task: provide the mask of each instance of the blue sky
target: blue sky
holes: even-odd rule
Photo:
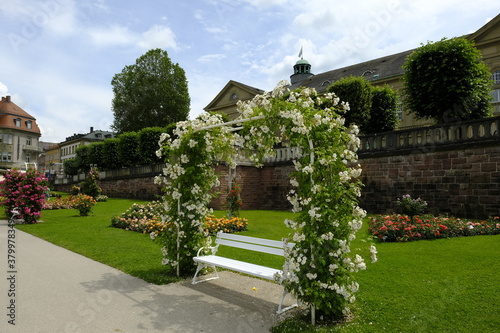
[[[166,50],[173,62],[178,63],[186,71],[191,99],[191,118],[197,117],[230,79],[269,91],[282,79],[289,79],[302,46],[304,58],[311,63],[314,74],[415,48],[422,43],[468,34],[475,31],[500,13],[500,3],[492,0],[412,0],[353,0],[349,1],[331,0],[191,0],[187,1],[161,0],[126,1],[112,0],[11,0],[0,5],[0,96],[11,95],[13,101],[35,117],[42,131],[42,141],[58,142],[75,133],[87,133],[90,128],[108,130],[113,121],[111,78],[150,49],[161,48]]]

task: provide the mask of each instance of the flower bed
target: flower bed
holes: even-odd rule
[[[72,209],[73,207],[71,201],[71,197],[51,197],[50,199],[45,202],[42,209],[45,210],[49,210],[68,209]]]
[[[237,217],[228,218],[222,217],[223,218],[218,218],[212,215],[206,216],[205,229],[208,233],[213,234],[217,233],[218,231],[222,231],[226,233],[232,233],[247,230],[248,222],[249,220]]]
[[[414,216],[413,219],[406,215],[393,214],[391,215],[379,215],[371,219],[369,223],[369,231],[381,241],[392,242],[404,242],[425,239],[431,239],[481,235],[491,235],[500,234],[500,217],[495,217],[487,220],[477,221],[465,220],[453,217],[433,216],[429,215],[419,216]]]
[[[96,204],[97,200],[90,196],[82,194],[76,195],[71,195],[67,197],[56,197],[52,198],[45,202],[42,208],[44,210],[72,209],[75,209],[79,211],[80,216],[88,216],[92,210],[92,207]]]
[[[159,216],[161,216],[163,207],[160,202],[152,202],[144,205],[134,204],[125,212],[118,216],[116,216],[111,219],[111,226],[119,228],[144,233],[149,233],[154,232],[158,233],[165,230],[169,224],[168,222],[163,222]],[[204,227],[207,232],[213,234],[219,231],[230,233],[242,231],[247,229],[248,221],[239,217],[227,218],[218,218],[212,215],[206,217],[205,227]]]

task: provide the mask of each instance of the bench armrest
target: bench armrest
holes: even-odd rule
[[[213,247],[201,247],[198,251],[196,257],[199,257],[201,252],[204,250],[211,250],[213,256],[214,255],[215,255],[218,249],[218,245],[217,245]]]

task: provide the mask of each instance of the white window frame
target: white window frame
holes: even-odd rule
[[[496,70],[498,71],[493,72],[492,76],[493,84],[500,84],[500,70]]]

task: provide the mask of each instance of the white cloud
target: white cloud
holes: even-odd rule
[[[96,44],[100,46],[107,46],[124,45],[132,43],[137,37],[132,33],[125,27],[117,25],[113,25],[107,28],[100,28],[90,29],[88,32],[92,41]]]
[[[243,0],[243,1],[248,3],[253,6],[259,8],[268,8],[268,7],[285,5],[290,1],[288,0]],[[300,3],[303,4],[302,0]]]
[[[173,49],[175,50],[179,48],[176,41],[176,37],[172,29],[166,26],[158,25],[154,25],[147,31],[143,33],[138,44],[139,47],[146,50],[156,48]]]
[[[200,57],[199,57],[197,61],[202,63],[206,63],[210,62],[219,61],[227,57],[226,56],[225,54],[210,54],[208,55],[204,55]]]
[[[101,27],[92,29],[87,32],[90,36],[93,43],[99,46],[136,46],[143,50],[147,50],[155,48],[172,49],[177,50],[179,47],[176,41],[176,37],[172,29],[166,26],[158,25],[154,25],[146,31],[142,33],[131,31],[125,26],[115,24],[105,28]]]
[[[4,83],[0,82],[0,96],[3,96],[1,97],[8,95],[8,88]]]
[[[39,12],[40,19],[46,23],[42,27],[46,26],[48,32],[57,36],[68,36],[77,33],[80,29],[80,23],[77,18],[78,14],[78,9],[73,1],[65,0],[64,1],[58,0],[53,0],[41,4],[42,9]]]

